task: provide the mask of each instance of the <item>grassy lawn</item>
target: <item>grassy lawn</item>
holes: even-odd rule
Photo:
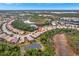
[[[41,24],[39,25],[43,24],[46,24],[47,20],[47,18],[42,16],[38,16],[38,14],[33,14],[31,17],[30,21],[35,22],[37,23],[35,24]]]

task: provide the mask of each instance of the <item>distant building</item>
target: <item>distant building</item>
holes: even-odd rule
[[[60,18],[60,21],[66,24],[68,24],[79,25],[79,18],[73,17],[64,17]]]

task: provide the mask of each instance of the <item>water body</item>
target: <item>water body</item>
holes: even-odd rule
[[[25,49],[31,49],[38,48],[38,49],[42,48],[41,44],[36,42],[37,43],[35,43],[25,46]]]

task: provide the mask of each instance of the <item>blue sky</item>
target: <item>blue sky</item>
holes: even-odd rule
[[[79,3],[0,3],[0,10],[79,10]]]

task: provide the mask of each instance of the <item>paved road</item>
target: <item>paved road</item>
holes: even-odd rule
[[[6,24],[5,22],[2,26],[3,33],[4,32],[8,34],[14,34],[14,33],[10,31],[6,28]]]
[[[59,56],[74,56],[75,54],[71,48],[68,44],[67,39],[65,35],[66,34],[58,34],[53,37],[53,38],[55,46],[56,51],[56,55]]]

